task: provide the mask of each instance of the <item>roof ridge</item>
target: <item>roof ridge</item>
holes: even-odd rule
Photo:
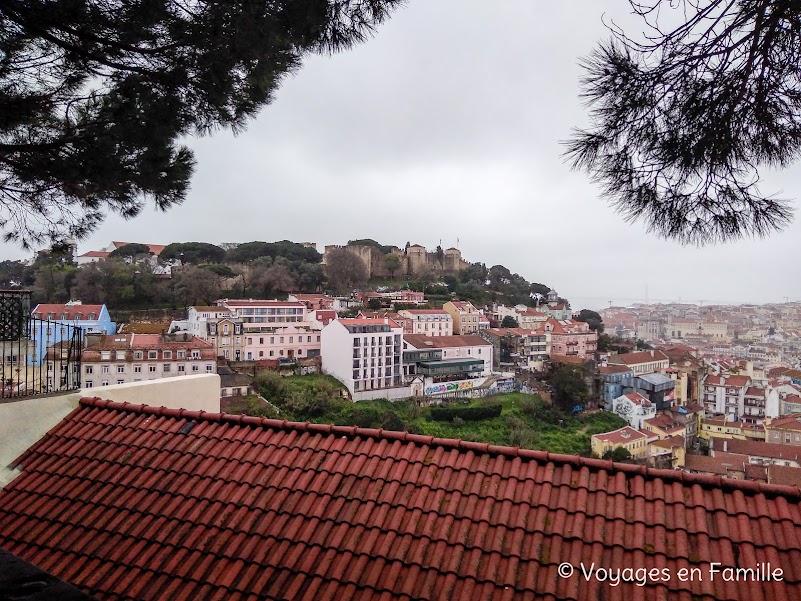
[[[727,478],[704,474],[694,474],[678,470],[650,468],[646,465],[637,465],[584,457],[579,455],[569,455],[502,445],[436,437],[389,430],[292,421],[253,416],[160,407],[107,400],[96,397],[82,397],[79,405],[105,409],[155,415],[165,417],[193,419],[281,429],[365,437],[409,442],[432,446],[531,460],[612,472],[621,472],[633,475],[640,475],[647,479],[659,478],[664,480],[724,489],[738,490],[748,493],[801,498],[801,487]]]

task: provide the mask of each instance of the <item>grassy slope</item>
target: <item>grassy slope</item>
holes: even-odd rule
[[[620,428],[625,422],[611,413],[600,413],[575,417],[564,416],[562,425],[546,423],[538,416],[525,413],[524,407],[540,399],[536,396],[519,393],[511,393],[470,401],[469,405],[479,405],[489,403],[501,403],[503,408],[500,417],[475,421],[466,421],[460,424],[433,421],[426,418],[427,409],[418,408],[414,401],[390,402],[386,400],[365,401],[354,403],[340,399],[331,399],[322,414],[311,415],[282,410],[280,417],[291,420],[394,429],[405,429],[411,432],[440,437],[478,441],[572,454],[590,452],[590,435]],[[315,382],[339,383],[331,377],[320,375],[285,377],[286,390],[313,392]]]

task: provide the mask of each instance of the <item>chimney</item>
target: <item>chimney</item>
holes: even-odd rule
[[[650,354],[653,358],[654,356],[654,350],[650,350]]]
[[[384,324],[387,325],[389,324],[389,319],[388,317],[384,317]]]
[[[723,442],[723,452],[727,452],[727,439],[724,439]]]

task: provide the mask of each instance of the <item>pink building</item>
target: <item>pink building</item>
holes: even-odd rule
[[[301,302],[269,300],[226,300],[218,302],[227,308],[237,317],[242,319],[243,333],[245,339],[244,360],[275,359],[290,359],[316,356],[320,355],[320,331],[318,322],[312,321],[305,304]]]
[[[597,349],[597,343],[598,337],[597,332],[592,331],[587,323],[570,319],[560,320],[549,318],[544,325],[545,330],[550,333],[550,351],[551,355],[577,356],[586,360],[592,359]]]

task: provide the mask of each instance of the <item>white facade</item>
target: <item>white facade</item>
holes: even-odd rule
[[[188,308],[188,316],[186,322],[186,331],[193,335],[206,340],[210,338],[208,323],[224,317],[232,317],[233,313],[229,308],[225,307],[199,306],[193,306]]]
[[[382,398],[381,390],[402,386],[402,356],[403,330],[389,319],[377,319],[360,318],[336,320],[331,322],[321,331],[321,345],[322,371],[337,378],[347,387],[351,394],[372,391],[377,393],[370,398]]]
[[[614,399],[612,408],[613,412],[629,422],[632,427],[638,430],[642,428],[643,422],[656,416],[656,405],[652,403],[646,398],[638,393],[630,393]]]

